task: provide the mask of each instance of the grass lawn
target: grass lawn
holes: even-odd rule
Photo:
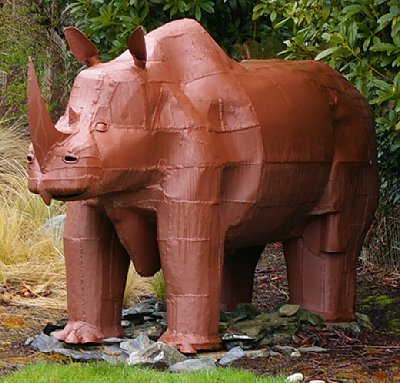
[[[151,382],[168,383],[214,383],[223,382],[258,383],[286,383],[286,379],[281,377],[263,377],[257,376],[247,371],[226,368],[209,371],[205,371],[193,373],[182,373],[174,374],[166,372],[160,372],[149,369],[138,368],[125,365],[112,365],[105,363],[92,363],[88,364],[76,363],[71,363],[66,365],[51,363],[42,363],[32,364],[14,373],[0,378],[0,382],[9,383],[79,383],[102,382],[106,383],[110,382],[140,382],[147,383]]]

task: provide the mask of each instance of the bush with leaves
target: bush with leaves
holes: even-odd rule
[[[283,44],[273,37],[271,23],[258,23],[252,20],[252,11],[257,2],[256,0],[118,0],[111,1],[98,0],[78,0],[73,2],[67,7],[67,11],[75,21],[74,25],[83,30],[97,45],[104,61],[114,57],[126,48],[128,36],[138,25],[143,25],[146,30],[150,31],[171,20],[187,17],[197,19],[230,55],[237,59],[253,57],[271,57],[276,52],[284,48]]]
[[[316,59],[325,61],[353,82],[363,95],[367,97],[374,110],[378,143],[378,153],[381,169],[383,205],[400,204],[400,125],[398,116],[400,111],[400,20],[400,5],[398,0],[246,0],[102,0],[78,0],[71,3],[67,8],[78,27],[90,36],[99,47],[103,59],[112,58],[125,49],[128,36],[136,26],[143,25],[149,31],[170,20],[185,17],[195,17],[231,56],[237,59],[248,58],[264,58],[276,55],[288,59]]]
[[[10,2],[6,2],[0,9],[0,71],[2,71],[4,80],[1,90],[0,100],[1,112],[5,112],[9,110],[16,113],[23,113],[25,109],[24,106],[26,102],[26,70],[28,57],[46,49],[40,40],[36,38],[38,29],[37,25],[31,23],[28,16],[29,10],[27,6],[15,6]],[[47,61],[45,55],[39,55],[38,60],[39,67],[43,67],[43,61]]]
[[[75,61],[69,60],[69,54],[62,36],[62,27],[68,25],[67,13],[63,12],[67,2],[63,0],[52,1],[48,0],[22,0],[18,1],[6,0],[0,3],[0,70],[3,75],[3,84],[0,84],[0,116],[7,112],[10,117],[21,117],[26,121],[26,73],[28,57],[32,56],[41,83],[41,87],[56,118],[63,108],[69,91],[66,87],[70,73],[76,72],[77,67]]]
[[[261,0],[254,8],[253,20],[274,22],[274,32],[285,38],[286,49],[280,54],[287,59],[315,59],[324,61],[347,77],[369,101],[374,110],[378,143],[378,154],[381,171],[382,206],[400,204],[400,72],[400,4],[398,0],[340,0],[335,1],[313,0],[286,1],[282,0]]]

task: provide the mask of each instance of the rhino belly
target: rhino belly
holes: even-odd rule
[[[252,201],[225,200],[224,204],[225,218],[229,224],[226,237],[226,246],[235,248],[258,245],[263,245],[269,242],[282,240],[291,236],[291,233],[308,219],[310,211],[317,207],[328,180],[331,167],[330,163],[265,163],[261,178]]]

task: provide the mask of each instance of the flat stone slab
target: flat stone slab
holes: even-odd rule
[[[229,364],[236,360],[237,360],[245,356],[245,353],[243,349],[239,346],[233,348],[222,357],[219,362],[220,365],[224,366]]]
[[[284,317],[289,317],[295,315],[296,315],[300,308],[300,305],[286,304],[279,308],[279,314]]]
[[[312,346],[310,347],[300,347],[298,350],[302,353],[324,353],[329,352],[329,349],[324,348],[317,346]]]
[[[176,370],[210,368],[215,365],[226,366],[241,358],[280,357],[287,355],[296,359],[307,353],[326,353],[331,350],[316,346],[295,348],[291,345],[298,330],[304,326],[314,326],[318,329],[329,329],[338,327],[356,333],[362,330],[359,322],[345,323],[323,323],[320,317],[297,305],[285,304],[277,311],[259,314],[258,310],[252,305],[241,305],[233,312],[221,313],[220,336],[227,351],[200,352],[189,359],[174,348],[160,342],[155,342],[165,329],[165,303],[154,299],[147,299],[124,311],[125,318],[123,322],[127,336],[126,338],[106,338],[101,345],[73,345],[65,344],[49,334],[43,333],[33,338],[29,338],[25,344],[45,353],[57,353],[79,361],[93,361],[104,360],[110,363],[125,363],[166,369],[174,365]],[[47,325],[46,330],[51,331],[55,328],[61,328],[67,321],[61,321],[54,325]],[[367,323],[364,327],[368,327],[368,316],[357,314],[357,320]],[[265,347],[261,349],[253,349],[257,347]],[[185,362],[182,367],[179,363]]]
[[[188,359],[184,361],[176,363],[170,366],[168,370],[170,372],[176,373],[181,372],[194,372],[202,370],[211,370],[217,368],[216,364],[216,360],[212,358],[204,358],[200,359]]]
[[[56,338],[50,335],[47,335],[43,333],[39,335],[29,339],[25,342],[25,345],[29,345],[34,348],[44,353],[50,353],[55,352],[53,351],[57,349],[61,349],[64,347],[62,342],[61,342]]]

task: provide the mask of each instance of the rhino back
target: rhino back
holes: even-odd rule
[[[337,209],[339,201],[343,193],[338,191],[337,181],[332,175],[332,170],[336,164],[340,163],[344,166],[355,166],[374,176],[376,172],[376,158],[373,125],[368,104],[349,82],[337,73],[319,62],[291,62],[279,60],[249,61],[242,64],[245,70],[236,74],[239,84],[246,92],[259,122],[263,158],[257,192],[253,191],[251,202],[252,208],[245,211],[247,219],[241,220],[231,217],[235,223],[228,231],[227,246],[237,247],[264,241],[280,240],[290,236],[293,230],[307,220],[309,214],[322,214]],[[237,197],[239,192],[233,191],[226,196],[227,213],[245,205],[246,201]],[[249,169],[249,164],[242,164],[229,172],[244,173],[244,169]]]

